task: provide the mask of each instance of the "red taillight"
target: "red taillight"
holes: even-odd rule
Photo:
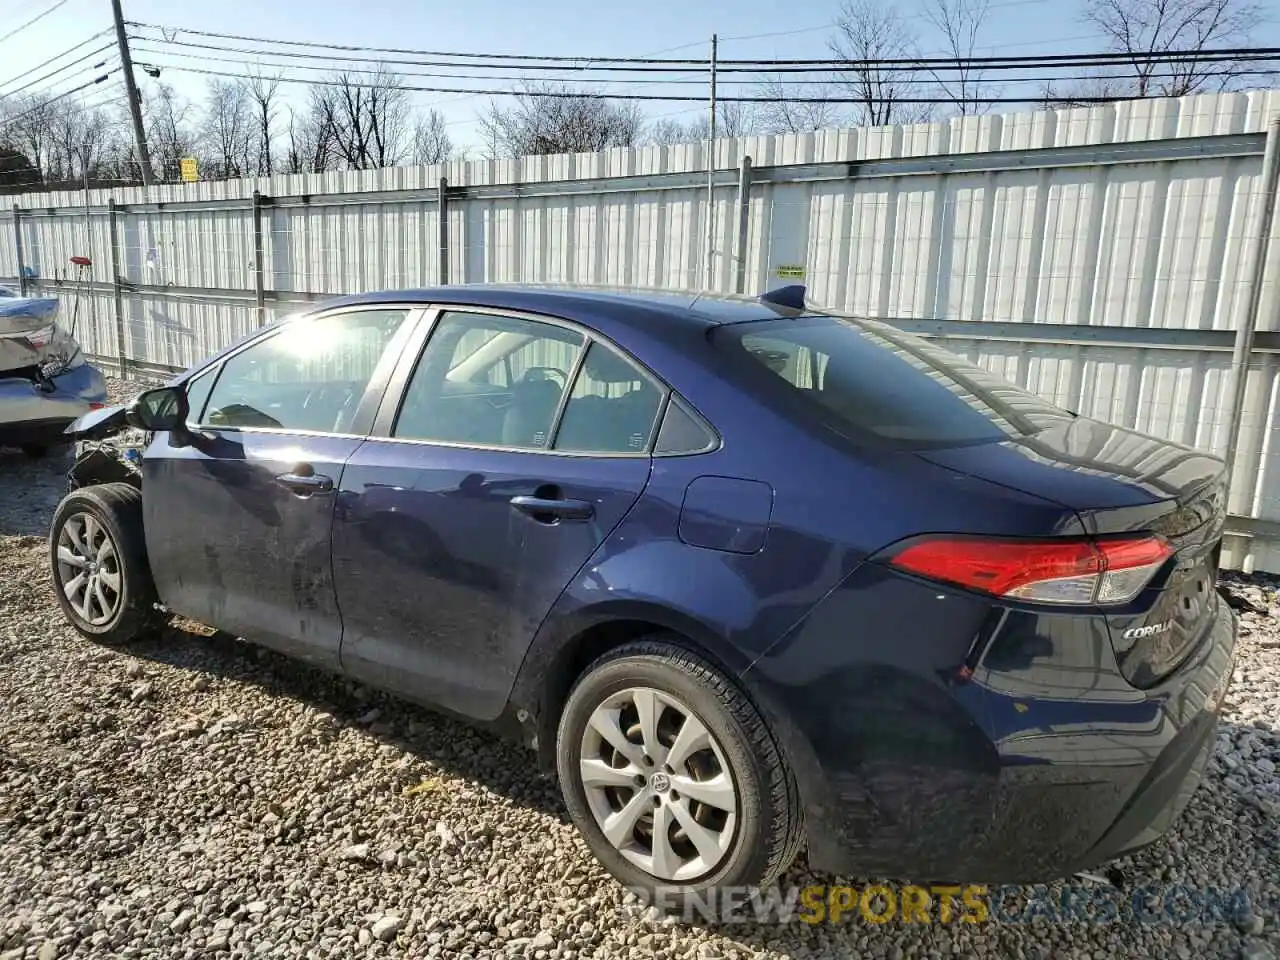
[[[89,404],[89,408],[91,411],[101,409],[105,407],[105,403],[91,401]]]
[[[893,556],[889,562],[898,569],[997,596],[1060,604],[1111,604],[1127,602],[1143,589],[1172,553],[1172,548],[1159,537],[1103,539],[1096,541],[1070,540],[1000,540],[939,536],[913,542]]]

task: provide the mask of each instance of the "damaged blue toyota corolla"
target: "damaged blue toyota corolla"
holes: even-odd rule
[[[263,330],[122,409],[98,411],[73,427],[85,443],[51,527],[50,559],[64,613],[83,635],[125,642],[175,612],[420,702],[515,734],[557,769],[567,808],[597,857],[626,885],[670,892],[772,882],[806,840],[812,866],[851,875],[974,882],[1045,881],[1104,862],[1159,838],[1201,779],[1233,659],[1235,619],[1214,588],[1225,515],[1223,462],[1209,455],[1067,412],[891,325],[809,311],[796,287],[749,299],[555,289],[472,286],[355,296]]]

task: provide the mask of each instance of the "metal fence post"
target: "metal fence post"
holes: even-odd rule
[[[438,231],[439,285],[445,285],[449,284],[448,213],[448,207],[447,196],[448,180],[441,176],[438,188]]]
[[[1259,229],[1250,254],[1248,307],[1236,334],[1232,359],[1233,387],[1227,425],[1226,463],[1232,475],[1241,431],[1248,376],[1248,369],[1258,322],[1271,233],[1276,210],[1277,186],[1280,181],[1280,114],[1270,120],[1261,171],[1261,209]]]
[[[263,250],[262,217],[263,198],[259,190],[255,189],[253,193],[253,224],[255,297],[258,326],[261,327],[266,325]]]
[[[750,189],[752,167],[751,157],[744,155],[740,164],[737,199],[738,217],[735,256],[735,292],[741,294],[745,292]]]
[[[119,270],[120,257],[117,208],[114,198],[109,198],[108,203],[108,217],[110,264],[113,292],[114,314],[118,351],[119,374],[122,379],[128,379],[128,352],[126,344],[125,325],[123,309],[122,284]]]
[[[21,207],[16,202],[13,207],[13,219],[14,225],[19,291],[21,296],[26,296],[26,281],[21,221]]]

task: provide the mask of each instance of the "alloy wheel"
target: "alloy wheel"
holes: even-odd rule
[[[690,881],[712,872],[730,852],[738,823],[738,796],[732,772],[719,742],[690,707],[671,694],[648,687],[632,687],[613,694],[595,708],[583,732],[579,768],[588,805],[604,837],[624,857],[654,877],[669,881]]]
[[[82,512],[69,516],[60,530],[57,543],[57,578],[59,587],[78,616],[89,625],[100,626],[110,622],[116,615],[121,604],[123,580],[117,548],[107,528],[91,514]]]

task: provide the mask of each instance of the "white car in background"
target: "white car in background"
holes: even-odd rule
[[[67,425],[83,414],[106,404],[106,386],[102,372],[87,363],[76,339],[58,322],[59,302],[56,298],[25,297],[11,287],[0,287],[0,446],[18,446],[31,456],[42,456],[52,446],[68,442],[63,433]]]

